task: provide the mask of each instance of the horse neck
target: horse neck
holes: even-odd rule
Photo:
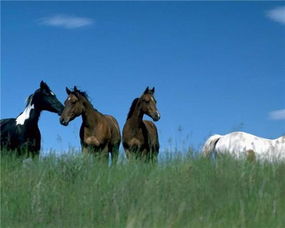
[[[38,124],[38,123],[40,116],[42,110],[36,109],[37,108],[33,109],[32,109],[30,113],[30,118],[26,121],[29,123],[34,124]]]
[[[42,110],[38,108],[38,105],[33,103],[33,99],[26,107],[24,111],[16,118],[16,124],[19,125],[24,125],[29,127],[30,126],[37,126],[40,116]]]
[[[132,114],[128,119],[127,121],[131,123],[135,128],[135,126],[139,127],[143,121],[143,116],[144,114],[140,106],[140,105],[139,101],[136,105],[134,110]]]
[[[96,126],[99,121],[100,118],[102,114],[100,113],[95,109],[94,108],[90,102],[86,102],[84,105],[84,109],[82,113],[82,120],[84,125],[88,127],[92,127],[92,128]]]

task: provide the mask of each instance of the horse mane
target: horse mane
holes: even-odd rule
[[[87,93],[84,91],[78,90],[80,89],[75,88],[72,93],[78,93],[89,101],[89,97]]]
[[[129,119],[132,115],[136,106],[136,105],[138,102],[139,98],[135,98],[133,101],[128,114],[127,119]]]
[[[78,93],[82,96],[89,102],[93,109],[97,112],[99,112],[92,104],[87,93],[87,92],[79,90],[79,88],[78,90],[76,86],[75,86],[73,91],[71,92],[74,93]]]
[[[29,95],[29,96],[26,100],[26,108],[30,103],[31,105],[31,103],[33,99],[33,95],[35,94],[33,94]]]

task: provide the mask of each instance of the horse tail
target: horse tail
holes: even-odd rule
[[[219,140],[222,136],[217,134],[215,135],[214,135],[208,138],[204,145],[202,150],[202,154],[204,157],[208,157],[214,152],[215,148],[216,145]]]

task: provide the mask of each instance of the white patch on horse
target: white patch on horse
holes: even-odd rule
[[[56,96],[55,95],[51,90],[50,93],[52,96]]]
[[[30,118],[30,113],[33,108],[34,110],[34,103],[33,105],[29,104],[21,114],[17,117],[16,121],[16,125],[24,125],[25,121],[26,120]]]
[[[243,132],[234,132],[223,136],[219,135],[216,135],[209,138],[204,145],[203,150],[203,154],[207,156],[212,153],[223,154],[229,154],[237,158],[246,158],[246,151],[254,151],[257,159],[264,160],[268,160],[273,161],[281,159],[285,159],[285,136],[278,138],[273,140],[259,137]]]

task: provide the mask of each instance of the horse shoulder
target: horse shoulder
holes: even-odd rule
[[[110,135],[111,141],[111,143],[117,143],[121,141],[121,134],[118,122],[117,121],[113,116],[109,115],[105,115],[106,118],[108,122]]]
[[[123,135],[122,139],[124,148],[140,148],[144,143],[144,139],[143,134],[138,134],[140,133],[132,134],[134,133],[124,127],[123,131]]]
[[[140,147],[145,144],[144,131],[142,127],[134,127],[131,122],[132,121],[127,120],[123,128],[122,137],[123,144],[124,148],[127,148]]]
[[[143,131],[141,124],[139,127],[133,125],[133,123],[129,120],[128,119],[124,125],[122,133],[123,133],[123,138],[127,139],[128,138],[137,137],[138,135],[142,135],[142,131]]]
[[[156,125],[151,121],[145,120],[144,119],[144,123],[148,132],[148,136],[150,140],[153,144],[158,144],[158,134]]]
[[[114,131],[120,132],[120,130],[119,125],[117,121],[113,116],[109,115],[105,115],[106,118],[109,124],[109,125],[113,131],[116,130]]]
[[[146,127],[149,131],[157,133],[157,128],[155,124],[151,121],[147,120],[145,120],[143,121]]]

